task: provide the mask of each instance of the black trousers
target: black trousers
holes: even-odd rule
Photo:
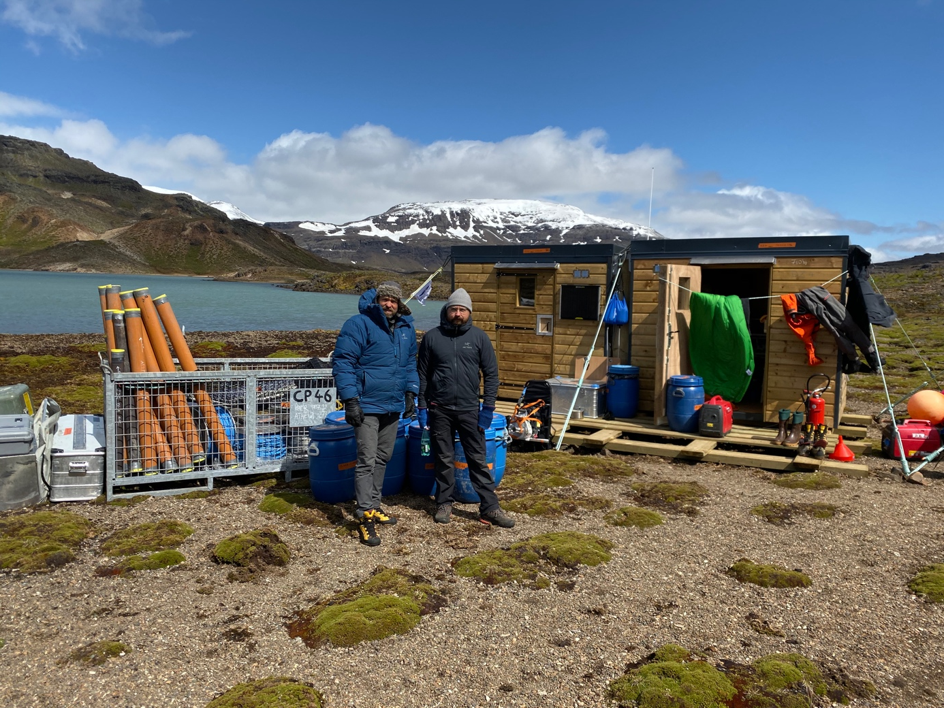
[[[457,432],[467,461],[470,481],[474,490],[480,498],[480,513],[486,513],[499,506],[493,479],[486,462],[486,447],[485,434],[478,429],[478,410],[457,411],[431,406],[428,411],[431,444],[435,462],[434,471],[437,484],[436,504],[452,503],[455,488],[454,441]]]

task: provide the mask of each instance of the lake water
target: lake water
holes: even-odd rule
[[[218,282],[200,278],[146,275],[64,273],[0,270],[0,333],[19,334],[101,332],[102,326],[98,285],[118,284],[125,290],[148,287],[152,298],[166,293],[177,319],[186,330],[222,331],[339,329],[346,319],[357,312],[359,295],[296,292],[269,284]],[[438,325],[442,303],[429,300],[425,307],[415,301],[411,303],[417,329],[426,330]]]

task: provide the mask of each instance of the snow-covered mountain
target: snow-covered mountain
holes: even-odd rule
[[[165,194],[183,194],[208,205],[223,212],[230,220],[241,219],[257,224],[264,225],[263,221],[254,218],[248,215],[233,204],[222,201],[206,201],[201,199],[190,193],[177,190],[173,190],[152,186],[141,185],[143,188],[154,193]]]
[[[625,243],[637,239],[663,238],[657,232],[634,223],[587,214],[576,207],[537,200],[466,200],[464,201],[400,204],[379,215],[339,225],[313,221],[268,223],[267,225],[293,237],[297,244],[323,257],[337,262],[407,271],[436,267],[448,256],[449,248],[456,243],[505,245],[539,243],[548,244]]]

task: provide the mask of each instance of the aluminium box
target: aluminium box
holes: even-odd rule
[[[606,381],[585,380],[579,391],[574,407],[575,411],[580,410],[584,418],[602,418],[606,411]],[[556,377],[545,381],[551,386],[552,400],[552,414],[566,415],[578,389],[579,378],[572,378]]]
[[[0,415],[0,456],[25,455],[35,449],[32,416],[25,414]]]
[[[50,502],[85,501],[94,499],[102,494],[104,485],[106,443],[104,417],[95,415],[63,415],[58,421],[52,444],[50,479]]]

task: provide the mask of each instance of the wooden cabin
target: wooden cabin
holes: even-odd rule
[[[616,244],[581,245],[456,246],[452,248],[453,270],[453,288],[466,288],[473,302],[473,323],[489,334],[498,358],[501,397],[517,398],[527,380],[573,376],[575,358],[585,356],[589,351],[604,313],[610,283],[624,251]],[[606,336],[617,336],[603,329],[596,354],[603,355]],[[627,326],[618,329],[623,330],[624,361],[628,353],[628,330]]]
[[[747,238],[633,241],[628,263],[631,274],[631,363],[640,367],[640,410],[651,412],[658,423],[665,410],[665,387],[670,375],[692,373],[687,353],[688,302],[691,290],[750,299],[748,321],[755,361],[754,374],[744,399],[737,403],[736,417],[746,421],[777,422],[779,408],[800,409],[801,394],[811,374],[822,372],[831,377],[832,383],[825,395],[827,423],[835,428],[839,423],[845,398],[839,353],[834,338],[823,329],[815,336],[817,355],[826,362],[817,368],[809,366],[802,340],[786,325],[780,296],[822,284],[832,295],[844,303],[845,275],[849,242],[848,235],[759,239]]]

